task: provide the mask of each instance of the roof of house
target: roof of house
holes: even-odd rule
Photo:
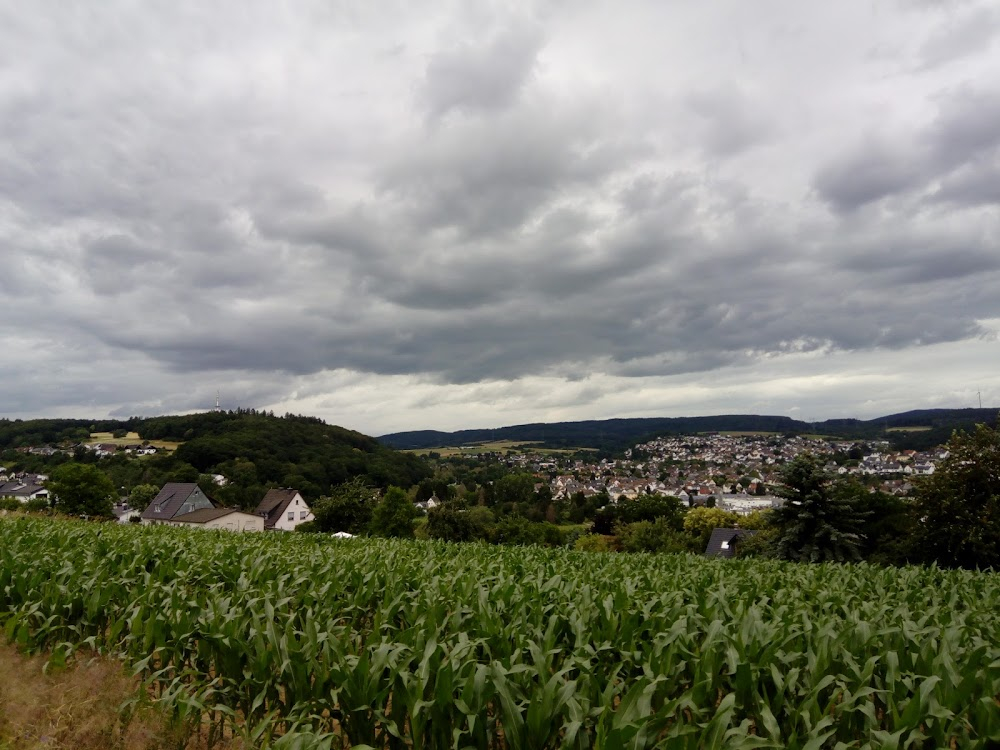
[[[270,489],[255,510],[256,514],[265,517],[265,528],[269,529],[274,527],[275,523],[281,518],[290,502],[299,494],[297,490],[288,488]]]
[[[166,483],[154,499],[149,504],[142,514],[142,519],[159,520],[172,520],[184,504],[199,488],[196,483]],[[161,507],[159,513],[153,511],[157,506]]]
[[[209,522],[234,513],[246,513],[236,508],[203,508],[181,515],[175,517],[170,520],[176,523],[185,523],[200,524]]]
[[[0,496],[17,497],[29,497],[35,493],[46,492],[45,488],[40,485],[18,481],[4,482],[0,484]]]
[[[732,558],[735,553],[733,542],[738,539],[745,536],[753,536],[757,532],[752,530],[729,528],[717,528],[713,530],[704,554],[709,557],[713,557]]]

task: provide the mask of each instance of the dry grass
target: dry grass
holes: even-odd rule
[[[82,658],[74,666],[48,674],[43,673],[45,656],[26,657],[11,646],[0,644],[0,750],[160,750],[175,749],[194,750],[205,747],[204,737],[185,738],[152,704],[142,706],[126,718],[119,711],[120,706],[140,690],[139,682],[127,676],[119,662],[100,658]],[[230,741],[215,743],[217,748],[234,748]]]

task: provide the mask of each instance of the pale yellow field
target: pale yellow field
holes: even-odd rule
[[[537,444],[514,441],[492,441],[483,443],[473,443],[460,447],[441,447],[422,449],[415,449],[403,451],[417,455],[426,455],[432,452],[437,453],[444,457],[449,457],[486,452],[504,452],[511,450],[518,452],[526,452],[550,455],[572,453],[578,451],[594,451],[594,448],[578,448],[558,449],[541,447]]]
[[[107,443],[123,446],[139,445],[144,442],[136,432],[128,432],[125,438],[114,438],[111,432],[95,432],[90,435],[88,444]],[[158,448],[173,451],[181,444],[176,441],[156,440],[150,440],[149,444]]]

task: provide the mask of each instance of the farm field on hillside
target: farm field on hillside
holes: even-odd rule
[[[119,446],[136,446],[147,442],[155,447],[171,451],[175,450],[181,443],[177,441],[165,440],[153,440],[145,441],[135,432],[130,432],[123,438],[115,438],[111,432],[92,432],[88,444],[93,445],[100,443],[112,443]]]
[[[793,748],[990,748],[1000,741],[1000,575],[953,571],[708,560],[695,557],[604,555],[545,549],[359,539],[340,541],[299,534],[248,535],[21,518],[0,520],[0,620],[7,638],[26,650],[52,649],[56,664],[82,647],[122,657],[184,722],[210,721],[223,732],[256,733],[255,746],[341,747],[650,748],[788,747]]]
[[[408,449],[401,452],[425,456],[433,452],[443,456],[448,457],[479,453],[501,453],[509,451],[527,452],[540,455],[553,455],[566,454],[583,451],[596,451],[596,449],[587,447],[565,448],[554,448],[544,447],[543,443],[509,440],[497,440],[485,442],[476,442],[461,446],[446,446],[431,448]]]

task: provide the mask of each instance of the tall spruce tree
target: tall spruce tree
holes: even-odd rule
[[[810,454],[803,454],[790,461],[785,467],[782,477],[784,486],[780,493],[785,499],[785,504],[771,512],[771,522],[776,530],[774,550],[776,556],[783,559],[803,562],[848,561],[860,559],[860,545],[864,538],[861,531],[865,514],[850,486],[837,482],[824,471],[818,459]]]

